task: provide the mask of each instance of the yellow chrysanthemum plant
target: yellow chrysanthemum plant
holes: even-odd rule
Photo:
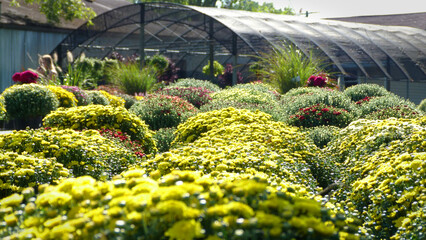
[[[131,170],[121,174],[121,177],[111,181],[98,181],[88,176],[63,180],[56,186],[41,186],[36,196],[30,191],[25,194],[15,194],[0,200],[1,217],[0,224],[0,237],[14,239],[28,238],[49,239],[65,238],[72,239],[94,239],[98,238],[113,239],[177,239],[181,240],[204,239],[355,239],[356,225],[346,223],[342,214],[334,215],[316,201],[289,196],[286,191],[269,192],[267,182],[259,179],[241,179],[236,174],[232,180],[223,179],[218,180],[211,176],[191,171],[175,171],[156,180],[145,177],[146,173],[142,170]]]
[[[125,100],[122,98],[111,94],[103,90],[96,90],[105,96],[108,100],[109,101],[109,105],[111,105],[115,107],[124,107],[125,103]]]
[[[55,158],[54,162],[62,164],[64,168],[68,169],[70,173],[70,177],[76,177],[86,175],[92,176],[97,179],[108,179],[115,175],[119,174],[130,166],[135,164],[141,160],[135,153],[125,148],[115,144],[113,140],[103,137],[97,130],[89,130],[75,131],[71,129],[57,130],[59,129],[45,129],[41,128],[36,130],[16,131],[12,133],[0,135],[0,149],[13,152],[20,154],[29,154],[37,158],[46,159]],[[10,169],[0,169],[0,176],[7,173]],[[38,167],[41,172],[46,167],[42,164]]]
[[[98,105],[89,105],[87,106],[83,106],[64,109],[59,109],[46,116],[43,120],[43,125],[46,127],[52,127],[52,128],[81,130],[86,129],[95,129],[99,130],[104,129],[115,129],[128,134],[132,140],[138,141],[144,149],[145,154],[156,153],[156,146],[152,136],[153,132],[149,130],[147,125],[135,115],[131,114],[123,107],[118,107]]]
[[[15,152],[0,150],[0,198],[4,198],[14,193],[20,193],[29,187],[35,187],[41,184],[49,183],[53,184],[57,183],[60,178],[69,177],[70,174],[68,169],[64,168],[62,164],[58,163],[55,158],[50,158],[38,157],[25,153],[19,154]]]
[[[48,85],[47,88],[55,94],[59,102],[59,107],[66,107],[64,108],[72,107],[76,107],[78,102],[74,94],[58,86]]]
[[[168,152],[144,163],[152,168],[158,167],[158,172],[162,169],[198,169],[202,171],[214,171],[224,165],[229,171],[236,172],[250,171],[251,167],[257,171],[266,172],[271,176],[271,181],[280,181],[285,179],[295,183],[301,183],[314,189],[318,182],[321,187],[325,187],[332,183],[338,175],[333,163],[325,161],[317,156],[321,153],[309,138],[298,132],[298,128],[288,126],[281,122],[272,121],[270,115],[260,111],[253,112],[245,109],[228,108],[199,114],[178,126],[173,144],[176,148],[171,150],[173,157],[167,157]]]
[[[426,187],[426,117],[414,119],[398,119],[392,118],[385,120],[358,120],[340,132],[340,136],[328,149],[329,153],[340,157],[342,171],[342,188],[332,194],[331,198],[332,202],[336,201],[337,210],[348,212],[354,218],[363,219],[362,231],[369,239],[421,239],[425,237]]]

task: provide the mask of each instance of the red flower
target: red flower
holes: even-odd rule
[[[330,110],[328,108],[324,108],[320,110],[323,112],[328,112]]]
[[[299,116],[299,118],[298,116],[299,120],[304,120],[306,118],[303,116]]]
[[[333,114],[336,115],[340,115],[341,113],[342,112],[334,111],[333,110]]]
[[[15,82],[21,81],[21,73],[19,72],[17,72],[12,76],[12,80]]]
[[[21,73],[21,81],[25,83],[36,83],[36,81],[38,77],[39,76],[35,73],[31,71],[28,70]]]

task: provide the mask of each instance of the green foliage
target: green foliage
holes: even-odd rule
[[[224,73],[225,68],[217,61],[214,61],[213,64],[213,75],[216,77]],[[207,75],[210,75],[210,61],[208,61],[207,65],[204,66],[202,70],[203,73]]]
[[[2,94],[4,99],[4,103],[8,118],[13,119],[23,119],[35,117],[40,116],[44,116],[54,110],[59,106],[59,102],[55,94],[51,91],[45,86],[36,84],[23,84],[21,85],[14,85],[6,89]]]
[[[308,128],[303,131],[306,132],[308,137],[312,139],[315,145],[320,148],[324,148],[334,137],[335,139],[335,135],[339,132],[340,128],[333,126],[316,126],[318,127]]]
[[[304,86],[309,77],[317,74],[320,72],[324,72],[323,66],[323,62],[313,56],[312,52],[307,56],[293,45],[284,46],[279,46],[273,47],[269,53],[263,53],[258,59],[258,63],[261,67],[259,70],[259,74],[263,77],[263,81],[269,83],[277,89],[282,94],[293,88]]]
[[[79,19],[88,20],[91,24],[91,19],[95,17],[96,13],[90,8],[86,7],[83,1],[79,0],[72,1],[68,0],[43,1],[43,0],[24,0],[25,3],[32,4],[36,4],[40,6],[40,12],[45,15],[48,21],[52,23],[59,23],[61,19],[66,19],[64,20],[70,21],[74,19]],[[16,6],[20,6],[19,1],[15,0],[11,0],[11,5]]]
[[[166,57],[165,57],[161,55],[154,55],[152,56],[147,58],[145,61],[146,64],[151,66],[155,68],[157,73],[157,76],[161,76],[166,70],[169,65],[169,62]]]
[[[331,126],[344,127],[348,125],[353,119],[354,121],[354,116],[346,110],[344,109],[332,107],[322,103],[317,104],[304,108],[299,109],[295,114],[290,116],[287,122],[290,125],[307,128],[321,126]]]
[[[145,97],[141,100],[135,103],[129,110],[129,111],[137,116],[142,120],[146,122],[152,130],[157,130],[161,128],[166,128],[175,127],[179,124],[184,121],[189,117],[195,115],[198,111],[192,104],[187,101],[175,96],[159,95],[149,95]]]
[[[88,72],[84,71],[82,67],[78,65],[74,65],[69,64],[67,68],[67,72],[64,77],[63,83],[67,86],[76,86],[81,88],[84,87],[90,87],[88,83],[93,82],[90,78],[90,72]]]
[[[156,70],[154,67],[147,65],[144,69],[140,69],[140,67],[137,63],[133,62],[127,63],[120,63],[118,69],[114,70],[113,74],[114,78],[114,83],[122,87],[122,89],[126,94],[133,95],[142,93],[144,94],[150,90],[153,87],[157,80],[156,77]]]
[[[122,98],[125,102],[124,106],[126,109],[130,109],[131,106],[137,102],[135,101],[137,101],[135,97],[127,94],[119,94],[118,97]]]
[[[196,107],[199,108],[203,105],[211,101],[213,99],[209,96],[214,92],[212,92],[202,87],[170,87],[159,90],[155,93],[164,95],[175,96],[183,99],[186,100]]]
[[[187,78],[183,79],[179,79],[175,82],[163,88],[183,87],[200,87],[204,88],[213,92],[216,92],[221,90],[219,86],[209,81],[205,80],[200,80],[192,78]]]
[[[123,107],[117,107],[98,105],[89,105],[87,106],[76,107],[64,109],[59,109],[46,116],[43,120],[43,125],[46,127],[56,127],[62,129],[66,129],[68,128],[76,130],[91,129],[113,129],[118,130],[127,134],[131,137],[131,140],[139,140],[146,153],[151,153],[156,151],[154,140],[152,138],[152,132],[149,130],[147,125],[136,116],[132,114]]]
[[[253,82],[249,83],[243,84],[238,84],[232,87],[234,88],[243,89],[254,90],[265,93],[271,94],[277,100],[281,99],[280,98],[280,95],[276,90],[275,88],[268,84],[267,84],[260,82]]]
[[[418,109],[424,112],[425,114],[426,112],[426,98],[422,100],[418,106]]]
[[[392,93],[388,91],[383,87],[376,84],[359,84],[352,86],[344,90],[344,94],[351,98],[352,101],[356,102],[361,100],[367,97],[379,97],[384,96],[393,95]]]
[[[88,97],[91,104],[100,105],[109,105],[110,103],[110,102],[106,96],[102,93],[99,91],[91,90],[93,91],[86,91],[86,93]]]
[[[176,128],[161,128],[156,131],[153,137],[156,141],[156,143],[158,150],[159,153],[166,152],[170,150],[172,141],[174,140],[175,136],[174,132],[176,131]]]
[[[0,96],[0,121],[5,120],[6,118],[6,110],[4,106],[4,100],[3,96]]]

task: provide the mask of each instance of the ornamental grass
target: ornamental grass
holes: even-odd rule
[[[218,180],[211,176],[189,171],[175,171],[157,180],[144,177],[144,171],[138,170],[123,172],[122,177],[112,181],[102,182],[89,177],[72,178],[61,181],[57,186],[43,186],[38,194],[12,195],[0,201],[1,212],[0,237],[6,238],[73,239],[130,239],[137,236],[143,239],[295,239],[355,239],[356,225],[346,223],[344,216],[333,213],[314,200],[292,197],[287,189],[280,191],[269,191],[267,182],[254,178],[243,179],[237,176],[231,180],[224,179]]]
[[[152,137],[152,133],[144,122],[123,107],[119,107],[96,105],[90,105],[86,106],[76,107],[66,109],[62,108],[55,111],[50,114],[43,119],[43,126],[62,129],[72,129],[76,130],[91,129],[101,130],[102,129],[113,129],[118,130],[127,134],[130,136],[131,140],[135,140],[139,141],[143,148],[145,154],[152,153],[156,151],[155,143]]]

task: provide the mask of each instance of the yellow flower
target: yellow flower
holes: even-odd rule
[[[200,222],[196,221],[193,219],[189,220],[182,220],[177,222],[173,224],[173,226],[166,231],[165,236],[170,237],[170,240],[192,240],[195,238],[199,238],[203,237],[202,228]]]

